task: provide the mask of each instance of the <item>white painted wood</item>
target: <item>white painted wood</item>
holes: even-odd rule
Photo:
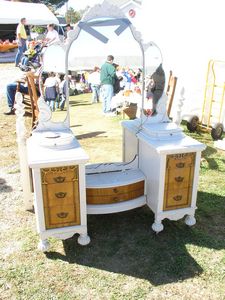
[[[36,132],[28,139],[27,144],[28,152],[27,150],[28,155],[28,159],[30,167],[35,168],[36,166],[43,167],[66,166],[72,164],[86,163],[89,158],[85,151],[81,148],[79,142],[74,138],[72,142],[68,147],[68,145],[64,148],[59,147],[51,148],[41,146],[41,142],[44,137],[45,132]]]
[[[155,220],[151,228],[157,233],[163,230],[162,220],[166,218],[173,220],[178,220],[182,218],[186,215],[185,223],[189,226],[194,225],[196,221],[194,217],[196,206],[198,180],[200,164],[201,151],[205,149],[205,145],[183,134],[181,129],[176,124],[172,123],[146,124],[141,124],[140,120],[129,121],[129,123],[123,121],[122,125],[124,129],[125,139],[128,132],[139,140],[139,149],[138,153],[139,161],[139,167],[146,177],[146,184],[147,204],[155,215]],[[185,153],[192,153],[192,152],[196,153],[195,165],[193,182],[191,206],[189,207],[163,211],[164,188],[165,184],[166,160],[167,155]],[[128,143],[124,143],[125,148]],[[125,154],[128,149],[124,149]]]
[[[89,188],[108,188],[113,187],[122,186],[145,180],[145,177],[141,170],[137,169],[131,169],[133,170],[116,171],[94,174],[86,174],[86,187]]]
[[[132,160],[127,162],[108,163],[104,163],[90,164],[86,165],[86,174],[94,174],[110,172],[119,171],[124,171],[132,169],[137,169],[138,167],[138,159],[137,155],[135,156],[134,156]]]
[[[43,146],[42,141],[49,132],[39,131],[41,132],[35,132],[32,137],[29,138],[27,144],[28,162],[30,167],[32,168],[33,178],[35,202],[34,201],[35,208],[37,228],[41,241],[38,247],[41,251],[48,251],[49,245],[47,240],[49,237],[53,237],[61,239],[66,239],[71,237],[76,233],[80,234],[80,237],[77,242],[82,245],[86,245],[91,241],[87,233],[87,218],[86,195],[85,170],[85,164],[88,160],[88,156],[80,146],[78,142],[74,137],[71,143],[66,143],[65,148],[58,144],[54,147],[49,147]],[[43,200],[40,168],[46,168],[66,166],[78,165],[79,169],[79,183],[80,205],[80,225],[63,227],[61,228],[47,229],[45,223],[44,209]],[[66,131],[63,126],[61,133],[66,133],[70,134],[70,130]],[[52,135],[56,132],[52,131]]]
[[[129,210],[140,207],[146,204],[146,196],[142,196],[135,199],[118,203],[111,204],[97,205],[87,205],[87,213],[90,214],[105,214],[121,212]]]
[[[21,182],[23,192],[24,206],[26,210],[32,210],[33,208],[33,198],[31,190],[30,175],[30,173],[27,160],[26,149],[26,138],[27,132],[26,130],[24,117],[23,117],[25,113],[25,106],[23,103],[23,97],[21,93],[17,92],[15,96],[15,100],[16,116],[17,116],[16,121],[17,145],[18,143],[18,154],[20,166]]]
[[[132,161],[134,157],[137,157],[138,153],[138,140],[134,132],[129,132],[131,131],[125,130],[123,127],[123,162],[127,162]]]

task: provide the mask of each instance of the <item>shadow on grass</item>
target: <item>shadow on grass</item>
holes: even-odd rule
[[[91,243],[87,246],[83,247],[78,245],[75,236],[67,240],[63,241],[65,255],[54,252],[50,252],[46,254],[49,259],[60,259],[71,264],[78,264],[107,271],[131,276],[148,280],[155,286],[179,281],[197,276],[204,271],[201,267],[187,251],[186,245],[190,244],[213,249],[222,249],[225,247],[224,232],[224,198],[219,196],[201,192],[198,196],[198,204],[199,208],[196,213],[197,221],[196,226],[190,228],[181,220],[175,222],[167,220],[163,221],[165,227],[164,231],[157,235],[152,231],[150,227],[154,220],[154,215],[147,206],[130,211],[115,214],[103,215],[88,215],[88,231],[91,238]]]
[[[7,184],[6,180],[4,178],[0,178],[0,193],[11,192],[13,191],[12,187],[8,185]]]
[[[70,106],[88,106],[93,105],[89,102],[85,101],[78,101],[70,100],[70,103],[69,101]]]
[[[106,133],[105,131],[95,131],[97,132],[92,132],[85,134],[78,135],[75,137],[79,140],[89,138],[93,138],[101,134]]]

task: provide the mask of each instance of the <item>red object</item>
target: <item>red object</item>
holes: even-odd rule
[[[132,18],[134,18],[136,14],[136,11],[134,9],[130,9],[129,12],[129,16]]]

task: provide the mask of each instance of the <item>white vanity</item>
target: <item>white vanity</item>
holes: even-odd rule
[[[39,246],[42,251],[48,251],[48,237],[54,237],[65,239],[72,237],[75,233],[79,233],[78,244],[87,245],[90,241],[87,231],[87,214],[104,214],[120,212],[139,207],[147,204],[156,216],[151,228],[157,233],[163,230],[162,219],[178,220],[186,216],[185,223],[190,226],[195,224],[195,217],[197,190],[201,151],[205,148],[203,144],[183,134],[181,128],[169,120],[166,113],[166,95],[162,94],[156,106],[156,114],[148,118],[141,113],[141,117],[135,120],[122,122],[123,132],[123,161],[119,163],[85,165],[88,161],[88,156],[79,144],[70,129],[69,118],[69,99],[67,86],[67,115],[65,121],[60,123],[54,123],[51,118],[51,111],[43,98],[39,98],[39,124],[27,141],[27,147],[28,165],[32,170],[35,200],[35,211],[38,231],[41,240]],[[151,42],[143,45],[140,35],[119,9],[105,2],[100,6],[93,7],[74,30],[68,34],[68,44],[58,46],[60,52],[63,57],[59,62],[60,68],[66,68],[65,72],[68,80],[68,69],[79,68],[82,61],[77,59],[80,37],[80,43],[90,36],[93,43],[99,43],[97,50],[107,44],[105,28],[112,27],[111,36],[116,37],[127,31],[139,48],[139,55],[143,58],[143,76],[152,62],[145,57],[155,44]],[[57,61],[51,58],[57,50],[57,44],[46,49],[47,67],[44,58],[44,67],[51,71],[57,71]],[[161,52],[158,50],[159,56],[153,51],[154,64],[161,64]],[[142,108],[143,110],[144,97],[144,92],[142,98]],[[91,61],[90,57],[82,63]],[[141,90],[145,90],[144,82]],[[124,58],[121,57],[121,66]],[[65,60],[65,66],[61,65]],[[101,33],[96,31],[102,29]]]

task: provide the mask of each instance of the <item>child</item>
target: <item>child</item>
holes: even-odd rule
[[[24,66],[28,66],[28,64],[29,60],[33,58],[36,53],[36,52],[35,48],[34,50],[35,44],[34,42],[30,42],[28,48],[29,46],[28,51],[27,49],[24,53],[24,55],[21,61],[21,65]]]

